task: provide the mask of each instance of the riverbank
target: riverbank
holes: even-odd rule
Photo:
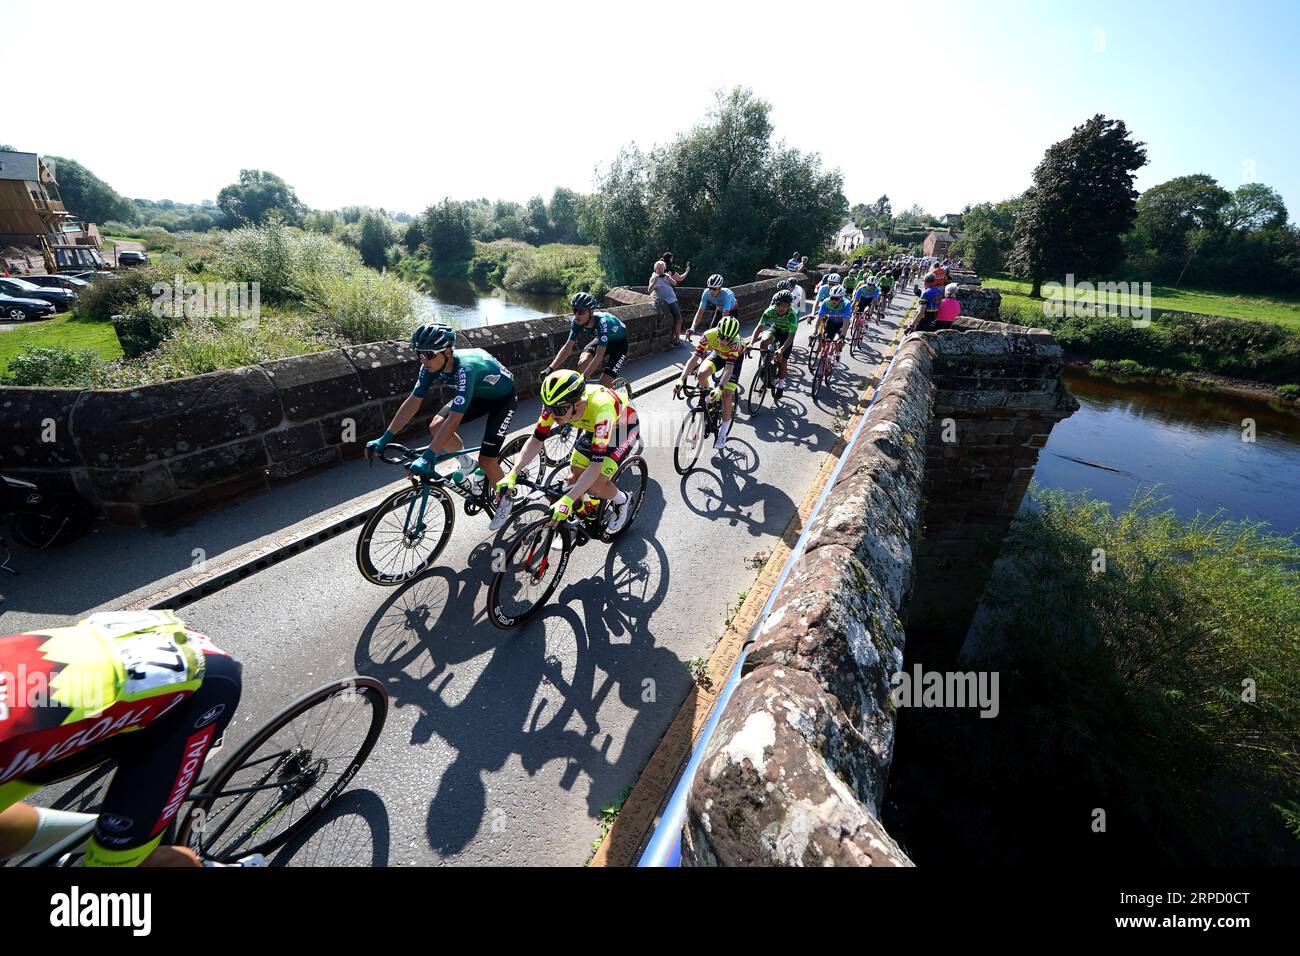
[[[1171,376],[1143,366],[1134,367],[1123,363],[1097,359],[1067,352],[1065,358],[1067,366],[1086,372],[1091,376],[1125,384],[1136,382],[1155,384],[1165,384],[1267,402],[1272,407],[1300,417],[1300,396],[1279,395],[1277,386],[1266,383],[1199,372],[1186,372]]]

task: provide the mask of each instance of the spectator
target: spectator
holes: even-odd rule
[[[944,288],[944,297],[940,303],[936,320],[938,330],[951,328],[953,322],[960,314],[960,304],[956,297],[959,286],[956,282],[947,284]]]
[[[911,331],[933,331],[936,327],[939,305],[943,295],[943,287],[939,283],[933,272],[925,274],[924,282],[925,288],[921,295],[920,306],[921,311],[916,322]]]
[[[806,260],[806,258],[801,259],[800,254],[796,251],[788,261],[786,265],[787,270],[791,272],[795,272],[800,270],[801,266]]]
[[[677,268],[674,263],[673,254],[670,252],[664,252],[660,258],[665,264],[665,268],[666,274],[672,277],[676,283],[682,282],[688,276],[690,269],[690,262],[688,261],[684,271]]]
[[[655,262],[648,286],[652,300],[660,313],[672,317],[674,321],[674,339],[671,347],[682,347],[682,337],[683,317],[675,291],[677,279],[667,271],[669,265],[661,259]]]

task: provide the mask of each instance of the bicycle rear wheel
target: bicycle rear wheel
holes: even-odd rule
[[[542,608],[552,595],[562,577],[572,549],[572,531],[565,522],[551,528],[551,516],[547,513],[525,527],[511,541],[502,560],[502,569],[494,575],[489,587],[487,604],[490,623],[501,629],[510,629],[523,625]]]
[[[448,542],[455,520],[454,508],[447,492],[433,484],[401,488],[382,502],[367,521],[357,541],[356,558],[359,571],[371,583],[382,586],[397,586],[425,572],[437,559]]]
[[[706,414],[703,408],[695,407],[685,417],[680,428],[674,452],[674,463],[676,471],[680,474],[685,474],[693,468],[699,456],[706,437]]]
[[[626,520],[619,530],[611,533],[605,530],[605,521],[602,515],[598,537],[606,543],[612,543],[625,534],[635,520],[642,504],[648,483],[648,466],[642,456],[636,455],[623,460],[613,480],[616,487],[628,495],[630,511]],[[603,507],[607,516],[611,506],[606,502]]]
[[[756,414],[762,405],[769,386],[768,378],[769,360],[765,358],[760,363],[754,377],[751,381],[746,400],[747,410],[750,415]]]
[[[540,457],[544,459],[546,466],[554,467],[568,462],[578,437],[578,430],[571,425],[566,424],[554,429],[544,442]]]
[[[177,831],[176,844],[189,846],[204,857],[228,864],[252,853],[271,853],[304,828],[347,786],[372,751],[387,718],[389,697],[377,679],[357,676],[339,680],[305,695],[259,730],[232,755],[209,780],[201,782]]]

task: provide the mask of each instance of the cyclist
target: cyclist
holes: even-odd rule
[[[832,288],[839,286],[841,282],[840,274],[832,272],[823,278],[816,288],[812,310],[814,314],[828,297]]]
[[[556,370],[566,362],[576,342],[582,339],[586,340],[579,361],[579,369],[587,379],[593,379],[597,369],[601,369],[600,383],[608,387],[620,373],[626,360],[628,348],[626,328],[619,319],[607,312],[596,311],[597,300],[591,294],[583,292],[574,295],[571,300],[573,315],[568,338],[554,359],[544,371],[544,375]]]
[[[420,457],[405,466],[414,476],[427,477],[433,474],[437,455],[461,451],[459,469],[467,474],[466,485],[471,494],[480,494],[488,483],[494,485],[502,476],[499,455],[517,405],[516,387],[510,372],[484,349],[455,349],[456,331],[445,325],[423,324],[412,333],[412,344],[422,365],[411,394],[398,409],[384,434],[366,445],[366,459],[382,451],[420,410],[424,397],[435,383],[451,385],[455,393],[430,423],[430,444]],[[461,423],[486,416],[484,436],[475,467],[457,430]]]
[[[887,310],[892,300],[894,287],[896,280],[896,269],[886,269],[878,277],[878,283],[882,301],[881,303],[882,311]]]
[[[714,447],[721,449],[725,443],[734,413],[734,401],[745,352],[745,345],[741,342],[740,323],[735,315],[725,315],[716,326],[702,335],[696,350],[674,388],[674,396],[679,395],[692,372],[698,367],[698,381],[701,389],[709,389],[711,376],[721,370],[722,377],[717,387],[710,395],[709,400],[716,400],[719,390],[722,396],[722,420]]]
[[[827,300],[822,303],[815,314],[805,321],[817,320],[817,333],[822,342],[838,339],[837,350],[842,348],[846,321],[851,317],[851,306],[846,297],[842,286],[836,286],[830,292]]]
[[[714,274],[709,277],[699,306],[692,322],[691,334],[695,333],[706,308],[713,307],[714,317],[709,327],[712,328],[717,325],[721,318],[738,315],[738,306],[735,294],[730,288],[724,287],[724,280],[722,274]]]
[[[851,296],[855,288],[861,281],[858,270],[852,268],[843,283],[846,294]]]
[[[241,700],[241,664],[201,633],[186,627],[171,611],[95,613],[72,626],[0,636],[0,684],[24,672],[23,687],[5,686],[0,701],[0,858],[46,850],[75,833],[93,818],[89,815],[35,807],[21,801],[40,788],[77,775],[108,760],[117,764],[82,862],[87,867],[180,866],[222,865],[203,861],[188,847],[160,845],[163,835],[187,799],[211,746],[220,740]],[[262,866],[266,860],[257,854],[235,865]]]
[[[594,518],[598,507],[598,499],[610,501],[613,510],[605,525],[608,532],[618,532],[628,520],[630,497],[612,483],[622,461],[631,453],[639,434],[639,420],[634,406],[609,387],[586,382],[577,371],[561,369],[550,373],[543,381],[540,392],[543,408],[532,437],[525,443],[515,467],[496,484],[497,508],[490,526],[495,531],[505,524],[513,507],[509,492],[515,487],[519,471],[525,469],[540,452],[551,431],[559,425],[571,424],[581,433],[570,458],[571,469],[567,493],[553,505],[553,518],[558,522],[573,517]]]
[[[799,313],[794,307],[794,296],[790,290],[786,289],[777,292],[773,297],[771,306],[764,311],[745,348],[752,348],[761,337],[762,341],[761,349],[765,352],[774,341],[778,345],[777,360],[779,364],[779,380],[776,390],[777,399],[787,387],[788,360],[799,321]]]

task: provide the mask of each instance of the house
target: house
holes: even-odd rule
[[[47,272],[93,270],[103,264],[100,235],[96,224],[82,221],[64,208],[53,171],[34,153],[0,151],[0,247],[15,247],[32,250],[44,257]]]
[[[881,239],[886,239],[887,235],[884,230],[871,227],[863,229],[853,223],[849,223],[840,229],[835,238],[836,248],[844,252],[848,252],[857,247]]]
[[[946,256],[950,247],[957,237],[947,230],[930,230],[923,240],[923,255],[927,257],[935,257],[942,258]]]
[[[949,213],[942,216],[942,221],[945,226],[960,228],[962,224],[962,215],[959,213]]]

